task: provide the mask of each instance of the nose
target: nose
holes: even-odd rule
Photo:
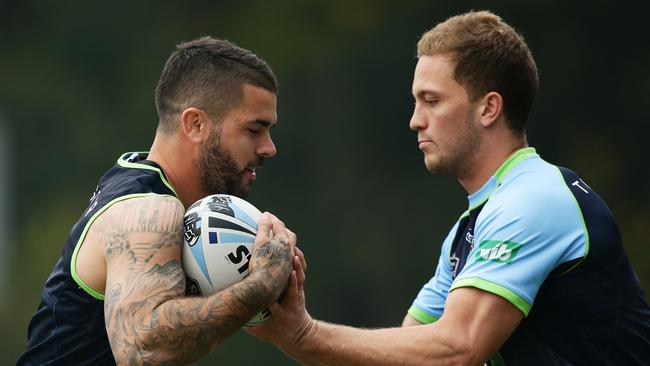
[[[275,156],[277,152],[275,145],[272,140],[269,134],[264,140],[258,147],[257,151],[257,155],[261,156],[265,158],[269,158]]]
[[[409,124],[409,128],[414,131],[424,130],[427,126],[426,118],[419,112],[417,106],[414,109],[413,114],[410,120]]]

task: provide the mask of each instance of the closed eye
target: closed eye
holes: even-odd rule
[[[439,100],[437,99],[425,99],[424,102],[426,105],[432,106],[438,103]]]

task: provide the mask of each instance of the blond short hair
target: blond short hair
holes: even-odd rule
[[[531,53],[522,35],[496,15],[488,11],[472,11],[449,18],[423,34],[417,45],[418,57],[444,53],[452,53],[455,64],[454,79],[464,86],[473,102],[491,91],[498,92],[504,99],[504,114],[510,130],[524,135],[527,119],[539,84],[537,68]]]

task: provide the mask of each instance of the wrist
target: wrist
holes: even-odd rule
[[[276,268],[270,267],[257,267],[252,270],[246,278],[252,281],[258,281],[263,284],[270,297],[269,305],[277,300],[284,291],[288,283],[288,278],[291,272],[289,271],[280,271]]]
[[[314,320],[306,311],[304,317],[304,318],[300,324],[296,328],[297,330],[293,339],[291,343],[291,347],[297,350],[304,350],[309,347],[309,346],[317,336],[319,326],[318,321]]]
[[[244,293],[249,295],[247,298],[249,307],[260,310],[269,306],[276,300],[276,295],[273,287],[271,283],[273,281],[268,274],[262,271],[256,271],[250,273],[239,283]]]

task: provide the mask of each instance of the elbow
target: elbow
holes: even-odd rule
[[[483,365],[486,360],[477,352],[477,347],[471,342],[463,340],[458,340],[447,344],[447,355],[445,365],[456,366],[478,366]]]
[[[183,354],[178,350],[167,347],[158,347],[147,344],[147,340],[142,340],[142,342],[136,341],[136,343],[129,345],[118,350],[114,350],[113,354],[118,365],[138,365],[161,364],[188,364],[196,361],[204,354],[195,354],[193,355]]]
[[[189,348],[180,346],[173,338],[173,334],[164,334],[156,329],[141,329],[145,327],[141,327],[132,337],[124,337],[116,342],[111,342],[111,346],[115,360],[118,365],[124,364],[128,365],[165,364],[187,364],[195,361],[208,352],[185,352]]]
[[[152,332],[138,332],[137,336],[133,337],[125,338],[119,341],[119,344],[111,344],[111,346],[115,360],[118,365],[123,364],[131,365],[142,364],[159,364],[172,361],[174,358],[167,349],[159,346],[159,342],[155,341],[158,337]]]

